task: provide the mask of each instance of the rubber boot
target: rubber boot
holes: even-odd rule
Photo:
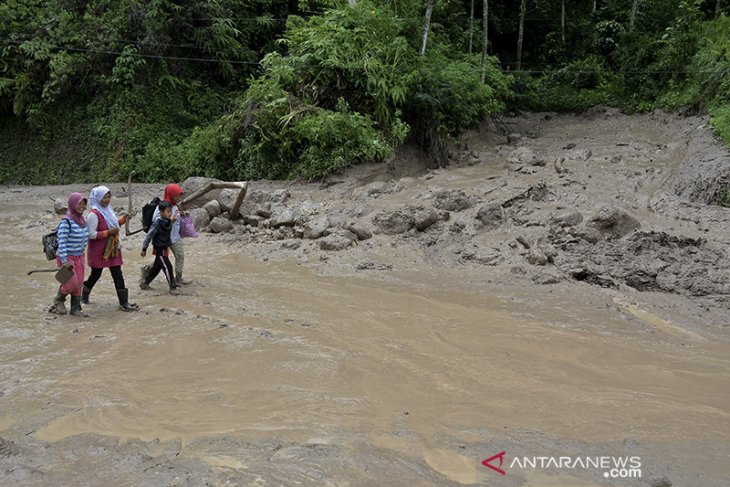
[[[146,278],[150,272],[151,268],[151,266],[147,264],[141,266],[140,271],[141,279],[146,279]]]
[[[118,289],[117,294],[119,302],[119,306],[122,311],[136,311],[140,308],[134,303],[129,303],[128,298],[128,289]]]
[[[82,311],[81,306],[81,296],[75,296],[71,295],[71,306],[70,315],[80,317],[88,317],[88,315]]]
[[[84,284],[81,298],[81,302],[84,304],[88,304],[90,303],[89,299],[91,291],[92,290],[85,285]]]
[[[181,274],[177,274],[175,279],[176,283],[176,285],[188,285],[192,283],[192,282],[193,281],[184,279],[182,275]]]
[[[65,315],[67,314],[67,310],[65,304],[66,296],[68,296],[60,291],[62,290],[59,289],[56,296],[55,295],[53,304],[49,310],[50,313]]]

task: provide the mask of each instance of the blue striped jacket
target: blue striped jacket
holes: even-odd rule
[[[66,262],[68,256],[78,256],[83,254],[88,242],[89,235],[86,227],[82,227],[75,222],[69,219],[63,219],[59,224],[57,231],[58,246],[57,255],[63,264]],[[70,225],[66,222],[70,222]]]

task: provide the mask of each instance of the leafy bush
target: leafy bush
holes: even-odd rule
[[[490,58],[487,65],[485,84],[480,81],[481,69],[476,56],[462,60],[450,60],[441,53],[435,52],[419,59],[415,70],[408,77],[408,95],[403,114],[405,120],[412,129],[412,137],[425,149],[429,151],[437,164],[441,165],[445,163],[445,155],[444,151],[448,138],[459,135],[462,131],[479,123],[490,113],[504,109],[504,101],[510,94],[509,84],[511,79],[498,69],[494,58]]]
[[[596,88],[604,79],[603,61],[598,56],[592,55],[585,58],[574,61],[570,63],[566,66],[550,74],[550,78],[553,82],[561,85],[565,85],[578,90]]]

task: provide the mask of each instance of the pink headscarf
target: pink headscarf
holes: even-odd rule
[[[76,222],[80,226],[85,228],[86,224],[83,214],[78,212],[76,209],[81,201],[87,201],[83,194],[78,192],[75,192],[70,194],[68,198],[68,207],[67,212],[65,217]]]

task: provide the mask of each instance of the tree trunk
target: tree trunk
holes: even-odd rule
[[[348,0],[348,2],[349,6],[354,8],[356,4],[356,0]]]
[[[638,0],[633,0],[632,7],[631,15],[630,18],[629,31],[633,31],[634,29],[635,19],[637,10]]]
[[[488,12],[488,0],[483,0],[483,34],[482,57],[482,65],[481,82],[484,83],[486,78],[486,71],[488,51],[488,19],[489,21]]]
[[[719,17],[720,15],[720,8],[721,0],[716,0],[715,15],[715,17]]]
[[[561,40],[564,45],[565,43],[565,0],[561,0]]]
[[[428,0],[427,8],[425,16],[424,23],[423,33],[421,47],[419,53],[420,55],[424,55],[425,53],[428,37],[430,26],[431,18],[435,0]]]
[[[517,54],[516,63],[516,69],[517,71],[521,70],[521,62],[523,41],[524,29],[524,23],[526,12],[526,0],[521,0],[520,11],[520,16],[518,36]]]
[[[595,13],[597,8],[597,0],[593,0],[592,13]]]
[[[473,50],[473,32],[474,10],[474,0],[471,0],[470,5],[469,31],[469,54],[472,54]]]

